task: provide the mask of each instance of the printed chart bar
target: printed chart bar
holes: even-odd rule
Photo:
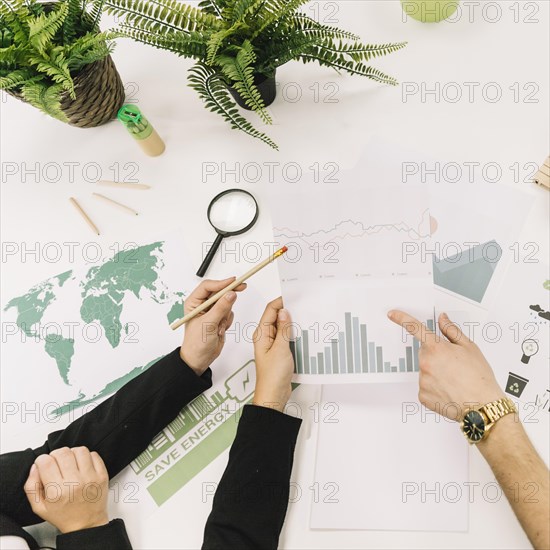
[[[406,354],[407,372],[412,372],[413,370],[413,363],[412,350],[411,346],[407,346],[406,349]]]
[[[376,346],[376,356],[377,368],[377,372],[383,372],[383,348],[380,346]]]
[[[369,348],[369,356],[370,372],[372,373],[376,372],[375,350],[375,345],[373,342],[369,342],[368,346]]]
[[[326,374],[331,374],[332,372],[331,350],[329,347],[325,347],[324,351],[325,361],[325,370]]]
[[[345,343],[345,336],[344,332],[339,332],[339,342],[340,356],[339,369],[339,373],[346,373],[346,366]]]
[[[353,336],[354,358],[354,373],[361,373],[361,355],[359,331],[359,320],[357,317],[353,317]]]
[[[384,348],[373,341],[368,340],[369,331],[367,324],[361,323],[359,317],[352,316],[352,312],[344,312],[345,330],[338,332],[337,337],[330,340],[318,351],[312,349],[317,337],[315,331],[303,330],[300,336],[290,344],[295,363],[295,372],[299,374],[339,374],[411,372],[419,372],[419,362],[418,357],[420,345],[416,339],[412,340],[412,345],[405,347],[405,357],[399,357],[396,365],[384,360]],[[426,324],[431,331],[435,326],[434,319],[427,319]]]
[[[347,312],[345,314],[345,330],[346,346],[347,368],[347,372],[352,374],[353,370],[353,346],[352,341],[353,337],[352,332],[352,326],[351,313]]]
[[[361,347],[361,364],[363,373],[368,373],[368,367],[367,332],[365,323],[360,325]]]
[[[332,359],[333,371],[334,375],[339,373],[338,364],[338,340],[333,339],[331,342]]]

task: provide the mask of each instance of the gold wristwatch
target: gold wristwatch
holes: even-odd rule
[[[517,414],[517,410],[512,400],[506,397],[489,403],[476,409],[474,408],[467,410],[462,420],[461,427],[463,433],[471,445],[475,444],[485,439],[488,435],[489,430],[493,427],[498,420],[508,414],[512,413]]]

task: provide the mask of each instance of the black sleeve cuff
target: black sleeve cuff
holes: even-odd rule
[[[105,525],[100,527],[90,528],[59,535],[57,537],[57,550],[132,550],[131,544],[128,538],[124,523],[121,519],[116,519]]]
[[[239,435],[246,436],[254,434],[254,438],[262,437],[280,442],[286,441],[290,443],[295,444],[301,426],[302,420],[298,418],[290,416],[274,409],[256,405],[245,405],[243,410],[238,429]]]

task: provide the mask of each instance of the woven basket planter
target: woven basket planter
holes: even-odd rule
[[[65,92],[61,97],[61,107],[68,119],[68,124],[82,128],[89,128],[101,125],[115,118],[118,111],[124,101],[125,96],[123,83],[111,57],[107,56],[103,59],[87,65],[77,74],[73,78],[76,96],[74,100]],[[21,94],[16,91],[10,91],[10,95],[25,101]]]

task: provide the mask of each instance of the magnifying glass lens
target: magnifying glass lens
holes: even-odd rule
[[[238,189],[231,189],[217,195],[210,204],[208,210],[208,218],[211,224],[217,230],[217,237],[197,272],[197,276],[202,277],[206,272],[218,248],[225,237],[237,235],[241,234],[249,230],[255,223],[259,213],[257,204],[253,196],[246,191]]]
[[[241,230],[249,225],[255,218],[257,211],[257,204],[251,196],[245,193],[236,191],[222,195],[216,201],[212,203],[210,210],[210,223],[219,231],[225,233],[232,233]]]

